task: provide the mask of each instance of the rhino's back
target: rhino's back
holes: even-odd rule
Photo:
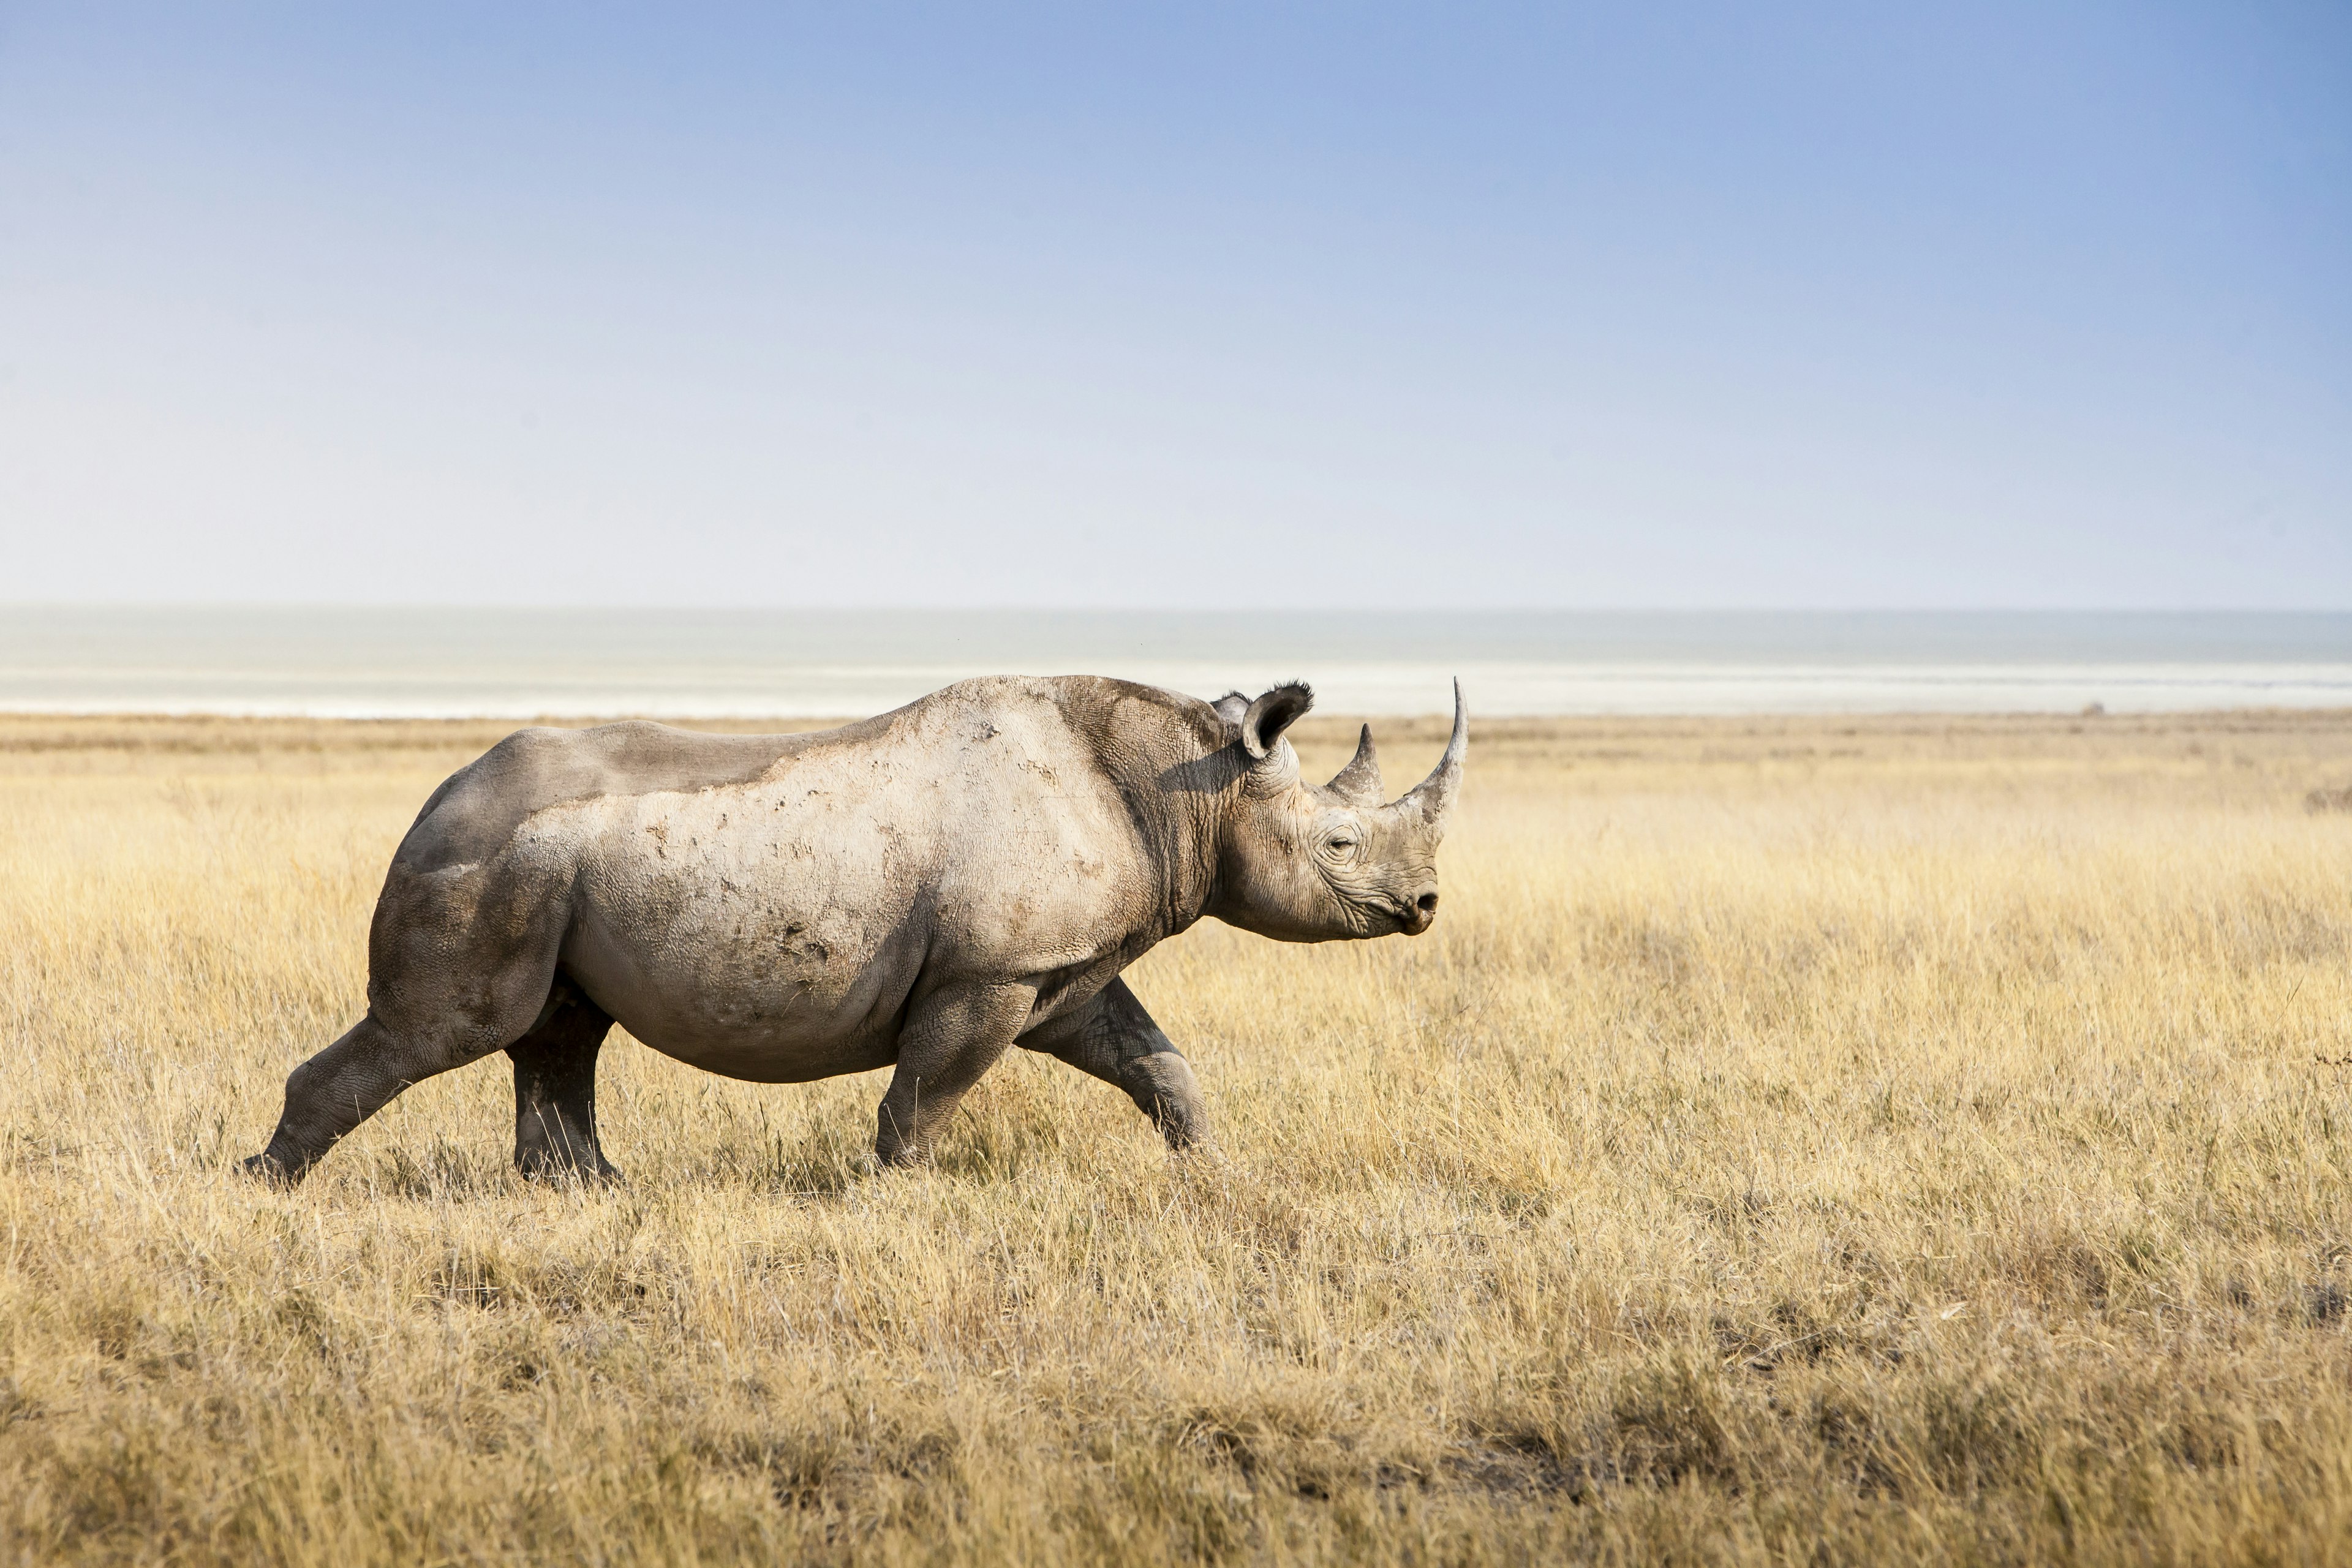
[[[1072,742],[1087,736],[1069,761],[1091,771],[1108,754],[1129,752],[1140,731],[1152,738],[1217,742],[1209,706],[1175,693],[1100,677],[1063,677],[1039,679],[997,677],[960,682],[892,712],[829,731],[763,735],[712,734],[640,721],[582,730],[531,728],[516,731],[446,780],[427,800],[394,858],[395,868],[425,873],[496,858],[527,820],[553,807],[598,798],[697,792],[759,780],[784,759],[813,750],[909,749],[903,761],[952,773],[961,761],[940,731],[994,733],[990,716],[1019,713]],[[1147,742],[1131,763],[1161,748]]]
[[[648,721],[629,721],[584,730],[534,728],[518,731],[451,776],[428,798],[394,857],[395,868],[425,873],[497,858],[526,820],[550,808],[594,798],[701,790],[755,780],[782,760],[820,741],[838,740],[877,721],[846,730],[797,734],[731,735],[684,731]]]

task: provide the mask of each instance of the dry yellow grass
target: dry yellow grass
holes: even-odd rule
[[[705,1077],[627,1043],[607,1050],[602,1107],[625,1191],[546,1189],[509,1173],[509,1082],[497,1061],[417,1088],[288,1195],[241,1182],[228,1165],[266,1138],[285,1072],[357,1013],[366,915],[388,851],[430,786],[500,726],[0,720],[0,1554],[26,1563],[1746,1561],[2352,1562],[2352,815],[2305,810],[2307,793],[2352,782],[2352,715],[2164,720],[1482,724],[1430,938],[1300,950],[1205,926],[1140,964],[1136,987],[1197,1062],[1224,1136],[1222,1161],[1172,1162],[1121,1095],[1045,1059],[1010,1060],[976,1090],[933,1172],[876,1178],[864,1166],[879,1078],[762,1089]],[[1310,733],[1308,765],[1337,766],[1342,729]],[[1426,726],[1391,767],[1435,754]]]

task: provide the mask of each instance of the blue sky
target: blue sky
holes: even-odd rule
[[[0,600],[1278,606],[2352,606],[2352,12],[2339,5],[1492,7],[206,7],[0,5]]]

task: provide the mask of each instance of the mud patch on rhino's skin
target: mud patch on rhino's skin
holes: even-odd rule
[[[782,956],[813,970],[821,970],[832,958],[832,951],[823,940],[812,934],[806,922],[795,920],[787,922],[776,935],[774,945]]]

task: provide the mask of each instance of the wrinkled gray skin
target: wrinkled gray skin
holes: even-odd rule
[[[367,1016],[289,1077],[281,1121],[249,1171],[291,1181],[409,1084],[505,1049],[515,1067],[517,1165],[528,1173],[614,1178],[593,1125],[595,1057],[613,1021],[665,1055],[740,1079],[798,1082],[894,1065],[878,1115],[877,1154],[885,1164],[924,1161],[961,1097],[1013,1044],[1048,1053],[1125,1090],[1178,1149],[1208,1137],[1192,1070],[1118,976],[1141,952],[1206,915],[1287,942],[1422,933],[1435,918],[1434,855],[1461,773],[1467,728],[1457,685],[1454,735],[1437,771],[1398,803],[1383,805],[1369,726],[1353,762],[1325,787],[1304,784],[1285,731],[1313,700],[1303,684],[1214,703],[1108,679],[967,680],[874,720],[818,734],[720,737],[635,721],[584,731],[522,730],[453,776],[432,795],[395,854],[372,923]]]

